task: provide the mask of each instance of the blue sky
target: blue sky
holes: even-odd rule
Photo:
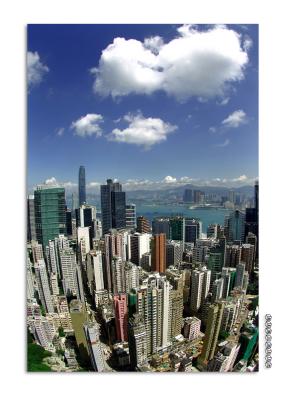
[[[112,177],[126,183],[128,188],[173,185],[185,183],[206,183],[233,186],[251,183],[258,175],[258,25],[197,26],[163,25],[28,25],[28,182],[30,187],[47,179],[56,180],[71,188],[76,186],[79,165],[85,165],[87,178],[90,188],[95,188],[107,178]]]

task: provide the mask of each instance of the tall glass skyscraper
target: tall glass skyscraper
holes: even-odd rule
[[[61,187],[55,186],[44,185],[38,186],[34,193],[35,224],[36,226],[36,235],[38,242],[42,244],[44,249],[48,244],[49,240],[52,240],[60,234],[66,234],[66,223],[65,200],[65,189]]]
[[[79,171],[78,181],[79,205],[80,206],[85,203],[86,203],[86,185],[85,172],[85,168],[84,166],[80,166]]]
[[[102,230],[103,234],[108,233],[110,229],[121,229],[126,227],[126,201],[125,192],[122,191],[122,186],[119,182],[115,182],[114,183],[112,179],[108,179],[106,185],[101,185],[101,203],[102,225]]]

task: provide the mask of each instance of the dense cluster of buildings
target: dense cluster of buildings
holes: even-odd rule
[[[179,216],[156,218],[151,222],[143,216],[136,216],[136,204],[127,204],[125,194],[120,183],[108,179],[105,185],[101,185],[101,213],[86,201],[85,168],[79,167],[79,204],[68,210],[65,199],[65,189],[56,185],[39,185],[28,198],[27,285],[27,326],[36,343],[55,354],[62,353],[67,366],[72,370],[84,369],[98,371],[253,371],[258,369],[258,295],[257,291],[258,271],[258,182],[255,186],[254,207],[244,210],[235,208],[226,219],[224,225],[213,224],[207,227],[207,234],[203,234],[201,220]],[[202,201],[203,192],[185,192],[184,201]]]

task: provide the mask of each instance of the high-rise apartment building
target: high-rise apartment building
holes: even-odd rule
[[[220,302],[222,303],[214,304],[210,305],[208,309],[208,313],[206,330],[203,345],[202,352],[199,358],[199,362],[206,368],[208,361],[213,359],[215,352],[219,335],[224,307],[224,303]]]
[[[102,228],[103,234],[108,233],[110,229],[122,229],[126,227],[126,203],[125,192],[122,191],[122,186],[119,182],[115,182],[114,183],[112,179],[108,179],[106,185],[101,185],[101,204],[102,224]]]
[[[246,271],[250,272],[249,273],[249,275],[252,271],[255,258],[255,246],[249,243],[245,243],[242,245],[241,254],[241,261],[245,263]]]
[[[49,240],[53,240],[57,235],[66,233],[66,225],[65,202],[65,189],[55,185],[54,186],[48,185],[41,185],[43,186],[38,186],[34,193],[35,220],[36,228],[36,234],[38,242],[43,245],[44,249],[48,244]]]
[[[50,313],[54,312],[54,308],[51,295],[49,281],[46,268],[45,261],[42,259],[40,260],[34,264],[36,280],[39,294],[39,297],[41,301],[42,305],[47,313]]]
[[[88,283],[90,293],[93,297],[94,291],[96,291],[104,290],[104,280],[103,271],[102,252],[97,250],[98,251],[93,251],[88,252],[86,259],[86,264]]]
[[[190,243],[196,243],[197,239],[198,239],[201,237],[202,229],[202,223],[200,220],[192,218],[186,218],[185,221],[185,242]]]
[[[166,244],[166,267],[172,266],[170,265],[177,266],[182,261],[184,248],[183,246],[183,242],[180,241],[168,240]]]
[[[93,223],[93,222],[96,218],[96,207],[94,206],[88,205],[84,203],[80,207],[75,210],[76,220],[76,226],[79,227],[92,227]]]
[[[201,321],[201,320],[196,317],[188,317],[184,319],[184,327],[183,329],[184,337],[190,340],[191,341],[197,339],[200,333]]]
[[[128,338],[129,342],[130,354],[131,367],[134,369],[145,364],[147,360],[148,353],[147,352],[147,337],[145,325],[143,316],[138,314],[134,314],[132,318],[129,319],[128,330]]]
[[[117,340],[121,342],[127,341],[128,340],[127,325],[128,320],[127,299],[127,295],[122,293],[115,295],[114,296],[114,302],[115,316],[116,332]]]
[[[78,181],[78,192],[79,206],[84,205],[82,204],[86,203],[86,181],[85,172],[85,168],[84,166],[80,166],[79,170]]]
[[[162,233],[160,234],[155,234],[152,238],[151,242],[152,256],[152,265],[153,271],[159,272],[161,273],[165,273],[166,267],[166,235]]]
[[[38,241],[31,240],[31,246],[33,261],[34,263],[39,261],[40,260],[44,259],[43,247],[42,244],[38,243]]]
[[[100,337],[100,333],[99,324],[96,322],[89,322],[84,324],[84,330],[86,338],[87,345],[89,350],[89,354],[92,366],[95,372],[103,372],[107,370],[102,347],[99,337]]]
[[[70,248],[66,249],[60,250],[60,262],[62,277],[62,284],[64,292],[66,296],[78,296],[77,268],[76,257],[74,251]]]
[[[112,260],[114,256],[120,257],[122,261],[126,261],[126,254],[124,242],[124,234],[115,230],[113,230],[104,236],[104,273],[105,287],[111,292],[113,287],[112,264]]]
[[[136,228],[136,205],[134,204],[126,204],[126,229],[135,230]]]
[[[143,216],[138,216],[137,219],[137,232],[142,233],[150,233],[151,231],[150,223],[149,223],[148,219]]]
[[[28,241],[35,240],[37,239],[36,234],[35,218],[34,201],[34,195],[29,195],[27,201],[27,239]]]
[[[148,253],[149,253],[150,249],[150,239],[151,235],[147,233],[141,234],[137,232],[138,233],[130,234],[128,237],[128,257],[131,262],[139,266],[141,265],[141,262],[143,254]]]
[[[169,239],[170,237],[170,223],[169,218],[154,218],[152,222],[152,233],[153,235],[158,234],[162,234],[162,233],[166,235],[166,239]]]

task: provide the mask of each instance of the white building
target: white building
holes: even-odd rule
[[[89,351],[91,362],[93,367],[95,371],[99,372],[103,372],[108,369],[107,368],[104,357],[103,353],[102,344],[100,343],[99,336],[100,335],[99,326],[96,322],[91,322],[84,325],[84,330]]]
[[[36,279],[39,295],[42,304],[46,311],[47,312],[53,312],[54,310],[51,294],[50,289],[48,277],[46,269],[45,260],[41,259],[36,263],[34,264]]]
[[[151,252],[150,251],[150,241],[151,235],[147,233],[136,233],[132,234],[128,234],[128,259],[133,263],[139,266],[141,266],[142,258],[143,254]]]
[[[188,317],[184,319],[184,337],[190,340],[191,341],[196,339],[199,337],[201,324],[201,320],[195,317]]]

